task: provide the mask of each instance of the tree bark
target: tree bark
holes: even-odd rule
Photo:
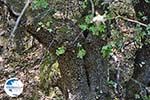
[[[59,87],[60,87],[66,99],[67,100],[103,100],[107,99],[105,97],[107,93],[107,89],[106,82],[107,76],[106,72],[108,67],[101,56],[100,52],[100,48],[104,43],[100,40],[97,38],[91,38],[92,41],[89,41],[84,38],[82,33],[77,24],[72,21],[68,19],[53,20],[54,22],[53,26],[51,27],[57,30],[50,32],[42,27],[39,31],[37,31],[38,25],[38,21],[42,19],[42,20],[47,19],[53,15],[49,14],[44,17],[44,19],[40,18],[35,18],[36,14],[37,11],[33,12],[28,9],[28,12],[26,12],[25,17],[20,20],[26,22],[20,26],[25,28],[27,32],[35,38],[48,49],[51,53],[55,55],[55,52],[57,48],[63,45],[67,48],[64,54],[58,57],[60,71],[62,76],[59,83],[60,83]],[[79,43],[83,44],[83,48],[86,50],[86,54],[84,58],[83,59],[77,58],[77,51],[78,53],[77,43]],[[11,0],[4,3],[5,5],[5,3],[14,7],[20,11],[20,9],[22,9],[24,4],[22,4],[22,6],[18,8],[13,5],[15,5]],[[59,30],[55,28],[59,26]],[[16,33],[17,37],[20,33]],[[31,19],[28,18],[31,17]],[[11,11],[11,6],[10,9]],[[67,29],[65,30],[62,29]]]
[[[107,69],[108,67],[105,62],[100,53],[100,49],[104,43],[104,41],[100,40],[101,39],[91,37],[91,39],[86,40],[86,39],[82,37],[82,34],[77,41],[76,40],[75,44],[69,45],[71,44],[66,45],[66,50],[64,54],[58,57],[58,59],[60,66],[60,70],[62,78],[61,79],[61,89],[63,92],[66,99],[71,100],[104,100],[106,99],[107,91],[106,80],[107,82]],[[32,35],[37,39],[44,45],[47,47],[48,47],[53,38],[53,36],[51,36],[51,33],[48,33],[41,30],[41,31],[35,33],[34,28],[31,27],[27,28],[28,32]],[[77,42],[81,42],[82,43],[85,50],[86,50],[86,54],[84,58],[83,59],[77,58],[77,53],[78,51],[76,45]],[[56,41],[55,41],[53,45],[49,48],[51,52],[55,53],[56,47],[60,46],[60,44],[63,44]],[[73,40],[74,42],[74,37],[71,41],[70,38],[70,36],[66,36],[65,38],[68,37],[70,42],[68,43],[72,43]],[[78,34],[76,32],[72,31],[74,34]],[[77,36],[78,35],[73,36],[76,38]],[[63,40],[67,40],[62,38],[61,38]],[[78,30],[80,29],[76,29],[76,31]],[[64,34],[66,33],[61,33]],[[88,41],[91,40],[93,41]]]
[[[106,100],[107,95],[108,97],[106,81],[107,81],[107,71],[108,67],[101,55],[100,50],[100,49],[105,42],[101,40],[97,37],[90,36],[88,39],[84,38],[78,26],[73,22],[70,20],[67,19],[59,21],[59,25],[64,27],[69,25],[69,27],[72,26],[72,29],[70,34],[64,33],[71,30],[64,31],[66,32],[51,33],[45,30],[41,29],[41,30],[37,32],[35,26],[36,26],[36,22],[32,25],[27,26],[27,31],[44,45],[51,51],[51,53],[55,54],[56,49],[62,45],[64,45],[66,49],[65,53],[64,54],[59,56],[58,59],[60,66],[59,66],[62,78],[61,76],[60,82],[61,80],[61,85],[59,85],[66,99],[67,100]],[[83,44],[83,48],[86,50],[86,54],[84,58],[83,59],[77,58],[77,54],[78,50],[77,47],[77,43],[79,43]],[[49,46],[52,41],[54,41],[50,47],[49,49]],[[55,38],[56,36],[57,34],[57,38]]]

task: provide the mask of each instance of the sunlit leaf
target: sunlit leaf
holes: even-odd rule
[[[86,55],[86,51],[82,48],[80,48],[77,55],[77,58],[84,59],[82,58]]]
[[[58,48],[57,47],[56,54],[57,56],[61,55],[65,53],[65,47],[63,46]]]

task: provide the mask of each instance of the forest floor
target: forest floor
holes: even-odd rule
[[[6,53],[1,55],[0,56],[0,65],[1,63],[0,70],[0,100],[26,100],[56,100],[55,97],[56,96],[54,92],[59,92],[60,95],[60,91],[54,91],[48,96],[45,95],[42,91],[40,87],[40,65],[42,61],[42,56],[44,52],[44,50],[43,46],[36,41],[36,43],[35,45],[31,45],[31,47],[25,49],[23,53],[21,54],[20,55],[15,52],[13,52],[10,50],[8,51],[4,50],[2,51]],[[4,90],[4,85],[7,79],[12,78],[14,77],[19,79],[23,82],[24,86],[23,89],[23,93],[19,96],[16,98],[12,98],[7,95]]]

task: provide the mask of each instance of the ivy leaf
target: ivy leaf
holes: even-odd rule
[[[32,6],[33,10],[34,9],[47,8],[48,4],[49,3],[45,0],[34,0]]]
[[[113,86],[115,87],[117,83],[115,81],[111,80],[107,81],[108,85]]]
[[[56,54],[57,56],[61,55],[65,53],[65,49],[67,49],[63,46],[58,48],[57,47]]]
[[[78,26],[84,31],[88,28],[88,25],[86,24],[82,24]]]
[[[80,48],[77,55],[77,58],[84,59],[82,58],[86,55],[86,51],[82,48]]]
[[[85,22],[88,24],[92,23],[91,22],[92,15],[87,15],[85,18]]]
[[[109,57],[112,52],[112,45],[110,44],[103,46],[101,52],[104,58]]]
[[[88,4],[87,0],[84,0],[83,4],[82,5],[83,8],[85,9],[87,6],[87,2]]]
[[[105,32],[105,30],[106,26],[104,24],[100,24],[98,27],[98,29],[100,33]]]
[[[47,27],[50,27],[50,23],[49,20],[46,24]]]
[[[48,32],[50,32],[54,31],[50,28],[46,30],[50,31]]]
[[[97,35],[98,36],[99,35],[97,31],[97,28],[94,26],[92,26],[88,29],[91,31],[93,35]]]

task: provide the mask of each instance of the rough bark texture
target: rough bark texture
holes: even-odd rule
[[[86,43],[84,44],[87,54],[84,59],[81,59],[77,58],[77,51],[75,47],[76,46],[72,46],[68,45],[66,50],[65,53],[66,54],[61,55],[59,58],[60,69],[62,77],[61,81],[62,86],[61,87],[63,92],[64,92],[66,99],[68,98],[68,100],[94,100],[98,99],[105,100],[105,97],[107,93],[106,82],[107,77],[106,74],[108,66],[104,63],[103,59],[100,54],[100,47],[104,44],[103,41],[101,41],[97,39],[98,40],[92,40],[92,42]],[[30,33],[42,43],[48,47],[48,46],[46,45],[50,43],[51,37],[45,34],[47,32],[43,33],[38,32],[35,34]],[[50,50],[55,51],[51,49],[57,48],[56,47],[57,45],[54,43]],[[66,35],[65,39],[67,37]]]
[[[67,91],[65,92],[68,92],[68,99],[71,100],[89,100],[90,94],[90,93],[87,80],[86,71],[85,67],[84,66],[84,61],[79,59],[77,59],[76,54],[72,51],[74,50],[67,50],[67,51],[64,55],[59,58],[60,68],[63,81],[62,82],[64,83],[64,87],[65,87]]]
[[[81,34],[78,39],[75,43],[73,43],[74,41],[80,33],[80,31],[78,27],[71,21],[65,20],[60,23],[59,24],[60,27],[62,23],[63,29],[66,24],[66,27],[71,26],[72,26],[73,29],[71,31],[72,35],[66,33],[66,32],[67,31],[63,32],[54,33],[56,35],[52,37],[50,37],[50,34],[54,34],[53,33],[47,34],[44,32],[40,33],[40,32],[32,34],[35,38],[36,38],[42,43],[47,45],[52,40],[54,39],[55,41],[51,47],[52,49],[49,50],[55,49],[54,50],[59,46],[63,44],[66,45],[67,50],[66,48],[65,54],[61,55],[59,58],[60,69],[62,77],[61,82],[62,82],[62,86],[61,87],[66,99],[71,100],[94,100],[98,99],[105,100],[106,98],[105,99],[107,92],[106,84],[105,86],[107,76],[106,75],[107,68],[108,66],[104,63],[103,59],[100,54],[100,48],[104,43],[101,41],[97,39],[94,39],[90,42],[88,42],[84,41],[83,35]],[[87,53],[83,60],[78,58],[77,57],[77,53],[78,51],[76,45],[79,41],[80,42],[85,45],[84,46],[84,47]],[[54,37],[57,35],[57,38]],[[31,30],[33,30],[32,27]]]
[[[144,47],[140,49],[136,52],[135,65],[134,72],[131,80],[126,84],[127,86],[127,94],[126,99],[135,100],[135,94],[140,94],[141,97],[145,97],[144,96],[149,94],[150,78],[150,66],[149,68],[150,62],[150,47],[148,46],[142,46]]]
[[[145,97],[143,96],[148,96],[150,93],[150,87],[149,89],[150,85],[150,44],[144,44],[142,48],[138,49],[136,52],[135,57],[134,72],[132,78],[129,82],[128,81],[126,85],[127,87],[127,92],[126,99],[129,100],[129,99],[131,100],[135,100],[135,94],[140,94],[141,98]],[[150,12],[147,10],[150,9],[150,3],[148,3],[144,0],[139,0],[139,2],[137,3],[135,3],[134,8],[136,12],[136,16],[139,18],[141,22],[148,24],[150,23]],[[147,17],[146,21],[141,19],[139,14],[141,12],[144,14],[142,15]],[[148,37],[147,35],[144,39],[143,37],[143,43],[145,42],[145,38],[150,39],[149,35]]]
[[[23,18],[22,21],[23,23],[25,20],[25,23],[21,24],[25,28],[27,32],[35,38],[42,44],[49,49],[50,52],[55,55],[55,52],[57,48],[63,45],[67,48],[64,54],[59,56],[58,59],[60,71],[62,76],[58,83],[66,99],[71,100],[107,100],[108,94],[106,82],[107,80],[107,72],[108,66],[102,57],[101,58],[100,50],[104,42],[97,37],[92,37],[90,36],[86,38],[85,39],[82,33],[81,35],[81,31],[74,21],[70,20],[69,18],[67,19],[59,19],[57,20],[52,17],[52,12],[49,13],[43,18],[39,16],[37,18],[37,13],[38,11],[33,12],[29,9],[26,15],[26,18]],[[138,80],[145,84],[146,86],[150,86],[149,77],[150,70],[149,67],[150,63],[149,56],[150,56],[149,51],[150,51],[149,47],[144,47],[138,52],[137,53],[137,57],[135,61],[136,62],[140,62],[144,61],[145,63],[144,68],[143,66],[141,71],[141,68],[137,65],[136,65],[134,73],[133,78]],[[53,23],[51,27],[55,29],[54,31],[50,32],[49,31],[42,28],[38,31],[37,30],[37,25],[39,20],[45,20],[49,19],[50,17],[53,22]],[[84,46],[82,47],[86,50],[86,54],[83,59],[77,58],[77,43],[80,43],[79,42]],[[127,100],[128,100],[132,97],[133,98],[134,93],[139,92],[140,90],[139,91],[134,83],[133,85],[129,86],[129,89],[133,91],[131,91],[131,96],[129,96],[130,92],[130,90],[127,94]],[[15,12],[16,10],[18,13],[17,6],[10,0],[8,0],[6,4],[10,5],[16,8]],[[9,9],[12,14],[14,19],[18,18],[16,17],[18,16],[14,15],[10,8],[6,7],[6,9]],[[130,82],[126,85],[130,85],[134,82]],[[22,9],[23,4],[19,9],[19,12],[21,8]],[[71,2],[67,1],[64,3],[68,2],[70,3]],[[39,11],[39,12],[44,12],[40,10]],[[11,3],[13,4],[15,5],[11,5]],[[58,10],[62,10],[64,9],[60,9]],[[149,54],[145,54],[145,52],[147,53]],[[68,3],[67,8],[69,5]],[[79,0],[74,0],[77,1]]]
[[[96,98],[99,99],[103,100],[106,95],[108,91],[107,90],[106,82],[107,76],[107,71],[108,67],[100,54],[100,46],[101,48],[103,44],[104,45],[105,42],[98,39],[95,39],[93,37],[89,43],[89,40],[85,46],[85,50],[87,51],[87,55],[85,57],[85,65],[88,78],[88,79],[90,90],[91,91],[93,95],[95,95]]]
[[[60,80],[61,86],[59,83],[59,86],[61,89],[66,99],[71,100],[92,100],[101,99],[101,100],[105,99],[107,92],[106,80],[107,78],[106,74],[108,66],[104,62],[102,57],[101,56],[100,52],[100,48],[105,43],[97,38],[91,38],[92,41],[87,41],[83,36],[79,28],[73,21],[67,19],[61,20],[63,19],[54,21],[55,24],[52,25],[54,28],[59,26],[61,28],[55,30],[55,32],[51,32],[51,33],[42,29],[41,30],[37,32],[36,29],[37,24],[37,20],[33,20],[31,24],[27,26],[27,31],[33,36],[41,43],[47,47],[52,53],[55,53],[56,48],[62,45],[65,45],[66,49],[65,54],[62,55],[58,57],[60,68],[62,78]],[[87,53],[85,57],[83,59],[77,58],[77,51],[78,53],[77,46],[76,48],[78,42],[82,43]],[[63,29],[67,29],[64,32]],[[72,28],[70,31],[70,27]],[[34,12],[31,15],[33,14]]]

